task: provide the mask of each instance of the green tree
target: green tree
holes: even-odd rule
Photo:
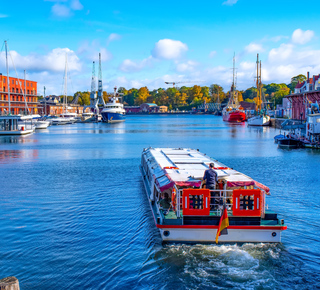
[[[294,91],[294,89],[299,82],[301,83],[305,81],[307,79],[305,75],[301,74],[298,75],[293,77],[292,76],[290,84],[288,86],[291,91]]]

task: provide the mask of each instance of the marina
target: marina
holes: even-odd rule
[[[230,124],[222,121],[221,116],[203,115],[145,115],[147,116],[129,116],[125,122],[113,124],[99,123],[79,123],[62,126],[52,126],[24,137],[0,136],[0,170],[2,217],[0,227],[6,234],[6,238],[0,241],[1,272],[3,277],[14,275],[19,279],[21,289],[88,288],[94,289],[117,288],[180,288],[232,287],[240,289],[259,288],[283,289],[292,287],[292,283],[303,290],[319,282],[320,262],[316,249],[319,243],[317,213],[319,209],[318,178],[320,156],[317,150],[307,149],[286,150],[275,147],[273,138],[280,131],[271,127],[248,127],[244,124]],[[222,243],[196,244],[176,243],[163,245],[161,236],[154,222],[139,169],[142,151],[147,145],[156,148],[180,148],[182,143],[185,148],[196,148],[229,167],[235,169],[269,187],[271,195],[267,197],[268,209],[278,213],[278,219],[284,219],[288,229],[282,233],[281,243]]]

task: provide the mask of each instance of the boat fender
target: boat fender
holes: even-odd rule
[[[171,204],[174,211],[175,211],[176,201],[176,191],[174,187],[172,190],[171,200]]]

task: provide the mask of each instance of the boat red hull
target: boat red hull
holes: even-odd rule
[[[246,116],[244,112],[240,111],[234,111],[232,112],[228,112],[228,113],[223,115],[223,121],[236,123],[243,122],[246,120]]]

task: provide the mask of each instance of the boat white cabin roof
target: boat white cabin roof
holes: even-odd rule
[[[33,119],[33,116],[31,115],[1,115],[0,118],[2,120],[11,120],[9,119],[13,120],[11,119],[20,120],[28,120]]]
[[[258,184],[268,192],[268,188],[256,182],[251,178],[231,168],[216,160],[212,159],[208,156],[199,152],[200,151],[194,149],[180,148],[175,149],[173,148],[149,148],[145,150],[146,157],[160,186],[165,185],[167,179],[177,184],[183,185],[183,183],[198,182],[203,179],[204,171],[208,169],[210,163],[214,163],[214,169],[217,173],[219,178],[226,180],[230,184],[238,184],[249,185]]]

